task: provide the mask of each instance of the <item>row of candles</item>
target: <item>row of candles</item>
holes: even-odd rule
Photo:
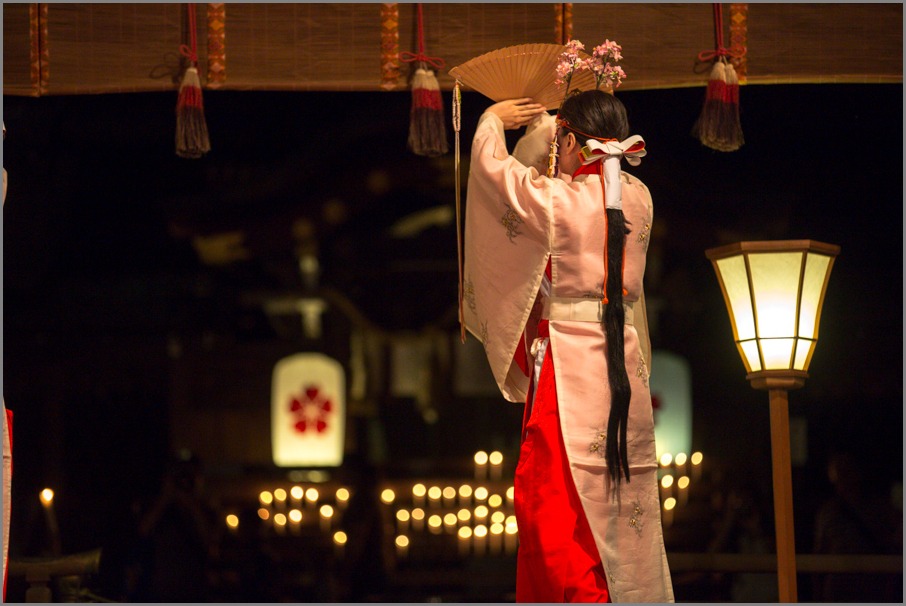
[[[660,499],[662,504],[662,524],[666,529],[673,525],[674,518],[674,512],[677,507],[686,505],[688,501],[689,487],[692,481],[700,481],[703,457],[701,452],[696,452],[689,456],[684,453],[679,453],[674,457],[669,453],[664,453],[659,461],[662,472],[659,482]]]
[[[379,499],[384,506],[392,507],[399,502],[394,514],[394,542],[398,557],[406,557],[413,539],[412,533],[426,533],[430,535],[450,535],[456,537],[459,553],[477,555],[515,553],[517,538],[516,519],[512,514],[514,494],[512,485],[498,492],[491,493],[502,477],[503,455],[499,452],[479,451],[473,456],[475,480],[487,481],[490,486],[463,483],[459,487],[432,485],[417,482],[399,498],[393,488],[383,488]],[[281,487],[259,493],[258,517],[269,524],[277,535],[300,535],[303,526],[317,523],[320,532],[331,533],[337,554],[341,554],[349,537],[337,527],[351,495],[348,488],[340,487],[332,494],[322,487],[294,485],[288,489]],[[226,523],[229,530],[237,533],[240,521],[236,513],[226,515]]]

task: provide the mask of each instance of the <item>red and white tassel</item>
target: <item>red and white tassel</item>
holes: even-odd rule
[[[705,99],[701,113],[692,130],[692,134],[701,141],[703,145],[714,148],[714,143],[720,139],[721,124],[725,117],[724,100],[727,94],[727,83],[724,62],[717,59],[712,68],[706,91]]]
[[[443,155],[448,152],[448,145],[442,98],[438,82],[433,70],[429,69],[425,64],[421,64],[415,71],[412,82],[412,105],[410,115],[410,127],[408,139],[408,148],[416,154],[431,157]]]
[[[176,146],[176,152],[180,157],[194,159],[200,158],[211,149],[204,111],[200,79],[196,67],[190,66],[186,71],[180,86],[177,107]]]
[[[187,4],[187,10],[190,46],[181,45],[180,50],[182,55],[188,58],[189,65],[184,74],[179,90],[176,112],[177,117],[175,143],[177,155],[184,158],[196,159],[208,152],[211,148],[204,112],[201,83],[197,68],[197,34],[195,4]]]

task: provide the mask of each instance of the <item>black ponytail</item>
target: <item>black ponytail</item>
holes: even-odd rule
[[[628,415],[631,396],[631,388],[625,366],[624,335],[625,312],[623,306],[623,281],[622,276],[625,240],[629,230],[622,210],[607,208],[607,256],[608,260],[606,292],[608,302],[605,307],[603,325],[606,341],[607,371],[611,397],[611,404],[606,437],[605,459],[611,479],[618,487],[623,477],[630,482],[627,451],[627,431]]]

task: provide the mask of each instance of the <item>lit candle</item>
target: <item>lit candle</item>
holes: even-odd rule
[[[502,467],[503,457],[502,453],[498,451],[495,451],[489,454],[488,460],[490,467],[490,479],[493,481],[499,481],[502,476]]]
[[[687,468],[688,458],[685,453],[678,453],[674,459],[675,467],[675,473],[679,476],[687,475],[688,471]]]
[[[289,511],[287,515],[290,527],[290,532],[295,535],[301,534],[301,523],[303,519],[303,515],[301,510],[297,508],[289,509]]]
[[[315,508],[319,499],[319,492],[315,487],[311,487],[306,490],[304,495],[306,503],[306,507],[311,509]]]
[[[460,525],[467,525],[471,519],[472,515],[470,509],[463,508],[458,511],[457,515]]]
[[[514,504],[515,491],[514,486],[507,487],[506,496],[508,506],[513,506]]]
[[[484,522],[487,518],[489,514],[489,509],[484,505],[480,505],[474,509],[474,517],[476,521],[480,522]]]
[[[472,529],[468,526],[464,526],[458,529],[458,550],[460,556],[468,556],[470,551],[470,545],[472,537]]]
[[[417,483],[412,487],[413,498],[414,504],[418,507],[425,507],[425,499],[427,492],[425,485],[421,483]]]
[[[239,518],[234,514],[228,514],[225,519],[226,524],[229,531],[232,535],[238,534]]]
[[[323,504],[320,509],[320,527],[323,532],[329,532],[331,528],[334,514],[334,510],[332,506],[328,504]]]
[[[395,500],[396,496],[394,491],[389,488],[385,488],[381,493],[381,500],[384,504],[388,505],[392,504]]]
[[[660,466],[663,468],[669,468],[672,463],[673,459],[672,454],[668,453],[663,453],[659,460]]]
[[[337,557],[342,557],[344,554],[345,546],[347,542],[347,536],[345,532],[341,531],[336,531],[333,536],[334,548],[334,552]]]
[[[489,551],[491,555],[500,555],[503,551],[503,543],[504,525],[500,523],[492,523],[489,529]]]
[[[499,494],[495,494],[488,497],[488,507],[495,509],[500,507],[503,503],[503,499]]]
[[[404,534],[408,531],[411,515],[409,511],[405,509],[401,509],[396,512],[397,526],[397,532],[400,534]]]
[[[291,505],[295,508],[300,508],[302,499],[304,496],[304,491],[302,487],[297,484],[290,489]]]
[[[672,495],[672,488],[674,481],[674,477],[669,474],[662,476],[660,483],[660,496],[662,503],[666,499]]]
[[[472,486],[465,484],[460,487],[458,491],[459,499],[459,507],[467,507],[471,506],[471,503],[473,491]]]
[[[350,496],[350,492],[346,487],[342,487],[337,490],[335,496],[337,507],[341,510],[345,510],[349,500]]]
[[[433,486],[428,489],[428,502],[430,507],[439,507],[442,494],[442,490],[437,486]]]
[[[433,534],[442,534],[442,526],[443,522],[441,516],[437,514],[429,516],[427,523],[428,523],[429,531]]]
[[[280,511],[273,516],[274,526],[277,533],[281,535],[285,534],[287,521],[287,518],[285,514]]]
[[[487,542],[488,528],[483,524],[479,524],[474,528],[473,535],[473,546],[475,555],[480,556],[485,556],[487,549]]]
[[[409,538],[404,535],[400,535],[395,538],[396,551],[397,557],[401,559],[405,558],[408,554],[409,542]]]
[[[664,505],[663,526],[667,528],[671,527],[673,522],[674,516],[674,509],[676,505],[676,498],[670,497],[664,501]]]
[[[515,554],[516,552],[518,540],[518,529],[515,516],[509,516],[506,520],[504,528],[505,534],[504,540],[506,553],[509,555]]]
[[[677,483],[678,493],[678,505],[683,506],[687,504],[688,498],[688,494],[690,481],[689,477],[684,475],[678,479]]]
[[[691,480],[697,482],[701,479],[703,456],[701,452],[696,452],[691,455],[690,460],[692,468],[692,475]]]
[[[282,488],[278,488],[273,491],[273,496],[276,508],[281,511],[285,510],[286,506],[287,494],[286,490]]]
[[[452,513],[446,513],[443,518],[443,523],[445,531],[449,534],[454,534],[456,531],[457,521],[458,519],[456,514]]]
[[[482,502],[488,499],[489,493],[488,489],[484,486],[480,486],[475,489],[474,493],[474,497],[476,502]]]
[[[267,508],[268,511],[270,511],[272,507],[273,503],[273,494],[269,491],[264,490],[259,495],[259,501],[263,507]]]
[[[487,468],[489,456],[485,451],[479,451],[474,455],[475,469],[475,480],[483,480],[487,479]]]
[[[443,503],[445,507],[450,508],[455,507],[455,501],[457,493],[456,489],[451,486],[447,486],[442,490]]]
[[[504,524],[506,520],[506,515],[503,511],[494,511],[491,515],[490,519],[492,524],[500,523],[498,524]]]
[[[416,507],[412,510],[411,514],[412,526],[413,530],[417,531],[421,531],[424,529],[425,519],[426,515],[424,509]]]

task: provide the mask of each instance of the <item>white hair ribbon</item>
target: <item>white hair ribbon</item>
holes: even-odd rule
[[[602,160],[605,189],[605,208],[622,209],[622,203],[620,173],[620,159],[625,158],[630,165],[635,166],[639,165],[642,157],[646,156],[645,143],[641,136],[634,135],[621,142],[615,141],[608,141],[604,142],[592,139],[588,140],[586,146],[581,150],[582,164],[586,166]]]

